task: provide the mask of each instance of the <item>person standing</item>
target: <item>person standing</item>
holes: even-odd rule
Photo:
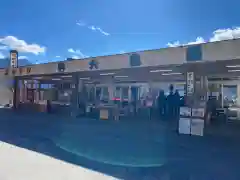
[[[166,108],[167,114],[166,112],[167,116],[168,121],[169,120],[173,120],[174,116],[174,101],[175,97],[173,92],[174,88],[172,84],[169,86],[169,95],[167,97],[167,108],[166,106],[167,110]]]
[[[175,99],[174,97],[175,100],[174,107],[174,118],[177,120],[179,120],[180,116],[180,95],[178,90],[176,90],[174,94]]]
[[[160,90],[159,95],[157,99],[157,101],[159,116],[160,120],[163,120],[165,116],[166,112],[166,97],[163,90]]]
[[[152,110],[153,103],[153,99],[151,94],[149,93],[146,97],[146,106],[148,110],[148,117],[150,121],[152,118],[153,108]]]
[[[51,107],[51,101],[49,100],[47,100],[47,113],[51,113],[52,108]]]

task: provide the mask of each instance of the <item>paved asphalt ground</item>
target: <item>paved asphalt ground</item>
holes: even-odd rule
[[[74,172],[65,173],[65,179],[89,179],[99,171],[99,178],[93,178],[91,179],[99,179],[102,174],[106,175],[105,179],[109,179],[144,180],[216,180],[240,180],[240,174],[239,168],[240,162],[240,138],[222,137],[217,136],[197,137],[182,135],[178,135],[168,123],[164,122],[148,121],[138,120],[114,122],[86,119],[83,118],[75,119],[53,115],[37,114],[22,114],[7,112],[1,112],[0,131],[0,141],[20,147],[25,149],[24,152],[30,152],[25,150],[30,150],[44,155],[39,155],[32,163],[33,159],[29,160],[29,168],[39,169],[39,159],[43,159],[49,157],[54,161],[57,159],[67,164],[79,168],[77,177],[69,177]],[[0,162],[4,154],[4,161],[0,163],[2,167],[13,169],[5,172],[14,172],[19,169],[17,151],[24,151],[15,147],[15,161],[10,152],[8,158],[6,153],[1,153],[2,146],[0,148]],[[50,177],[53,171],[61,176],[63,167],[56,169],[57,165],[47,166],[51,172],[45,171]],[[44,173],[37,170],[35,176],[39,177],[38,173]],[[3,180],[8,179],[6,173]],[[70,171],[67,166],[65,172]],[[85,169],[90,170],[87,174]]]

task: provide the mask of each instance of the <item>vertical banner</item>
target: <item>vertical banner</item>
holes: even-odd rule
[[[11,50],[10,53],[10,67],[13,68],[17,68],[18,66],[18,52],[15,50]]]
[[[186,82],[187,86],[187,90],[186,88],[187,94],[187,96],[192,96],[194,93],[195,90],[194,87],[195,89],[194,85],[195,83],[194,72],[187,72],[187,78],[186,76],[187,80],[187,84]]]

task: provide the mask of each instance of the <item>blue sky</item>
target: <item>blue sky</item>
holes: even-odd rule
[[[234,0],[224,1],[218,0],[203,0],[199,1],[187,0],[150,0],[146,1],[136,0],[68,0],[43,0],[39,1],[25,0],[2,0],[0,7],[0,58],[8,55],[8,51],[10,48],[19,50],[19,54],[22,58],[26,56],[31,62],[36,62],[41,63],[45,62],[63,60],[69,57],[78,58],[119,53],[158,48],[169,46],[176,46],[180,44],[197,43],[227,39],[234,37],[240,37],[240,24],[239,11],[240,1]]]

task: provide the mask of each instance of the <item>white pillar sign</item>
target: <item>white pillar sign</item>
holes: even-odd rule
[[[17,68],[18,64],[18,52],[15,50],[11,50],[10,53],[10,67],[13,68]]]
[[[194,91],[194,82],[195,84],[194,79],[194,72],[187,72],[187,96],[193,95]]]

